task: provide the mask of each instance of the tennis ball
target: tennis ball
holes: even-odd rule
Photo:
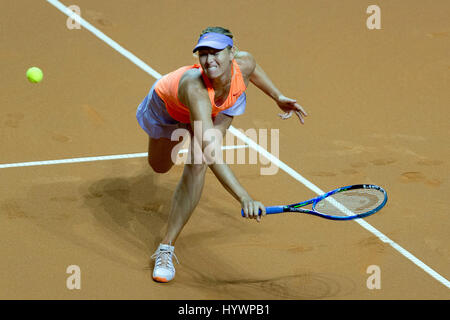
[[[36,67],[32,67],[27,70],[26,75],[29,81],[33,83],[39,83],[43,78],[43,74],[42,70]]]

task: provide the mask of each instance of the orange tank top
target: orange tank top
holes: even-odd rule
[[[218,113],[229,108],[234,105],[238,98],[246,89],[245,83],[242,76],[240,69],[236,61],[233,58],[233,64],[230,90],[227,98],[223,104],[219,106],[216,105],[214,101],[215,93],[210,81],[199,64],[182,67],[166,75],[159,79],[155,87],[155,90],[158,95],[165,103],[167,111],[172,118],[183,123],[190,123],[190,115],[189,108],[181,103],[178,98],[178,89],[180,80],[183,74],[188,70],[196,68],[201,70],[203,80],[207,88],[212,107],[212,118],[216,117]]]

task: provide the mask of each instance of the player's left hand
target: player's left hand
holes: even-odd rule
[[[301,123],[304,124],[304,119],[307,115],[306,111],[298,104],[296,100],[292,99],[289,98],[283,95],[282,95],[278,98],[277,103],[280,108],[284,113],[277,114],[281,117],[280,118],[284,120],[290,118],[294,112],[298,117]]]

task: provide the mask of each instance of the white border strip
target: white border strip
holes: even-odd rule
[[[0,169],[20,167],[38,166],[63,164],[74,163],[88,162],[110,160],[125,159],[143,157],[147,157],[149,153],[135,153],[133,154],[114,155],[104,156],[86,157],[66,159],[53,160],[39,161],[28,162],[5,164],[0,164]],[[237,149],[248,148],[248,145],[239,145],[235,146],[223,146],[221,150]],[[187,153],[187,149],[181,149],[178,153],[180,154]]]
[[[80,17],[56,0],[46,0],[68,16],[75,19],[83,26],[139,67],[152,76],[157,79],[161,77],[161,75],[151,68],[141,60],[131,53],[123,48],[118,44]],[[319,195],[325,193],[320,189],[266,150],[257,144],[238,130],[231,126],[230,125],[229,131],[246,143],[253,149],[257,151],[291,176]],[[450,288],[450,282],[425,264],[409,252],[383,234],[364,220],[353,220],[364,228],[376,236],[382,241],[389,244],[396,250],[431,276],[448,288]]]

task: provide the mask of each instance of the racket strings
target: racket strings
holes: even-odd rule
[[[375,189],[355,189],[353,190],[348,190],[340,192],[323,199],[316,204],[314,209],[318,212],[329,215],[342,216],[349,216],[362,214],[370,211],[376,208],[382,204],[385,197],[382,191]]]

